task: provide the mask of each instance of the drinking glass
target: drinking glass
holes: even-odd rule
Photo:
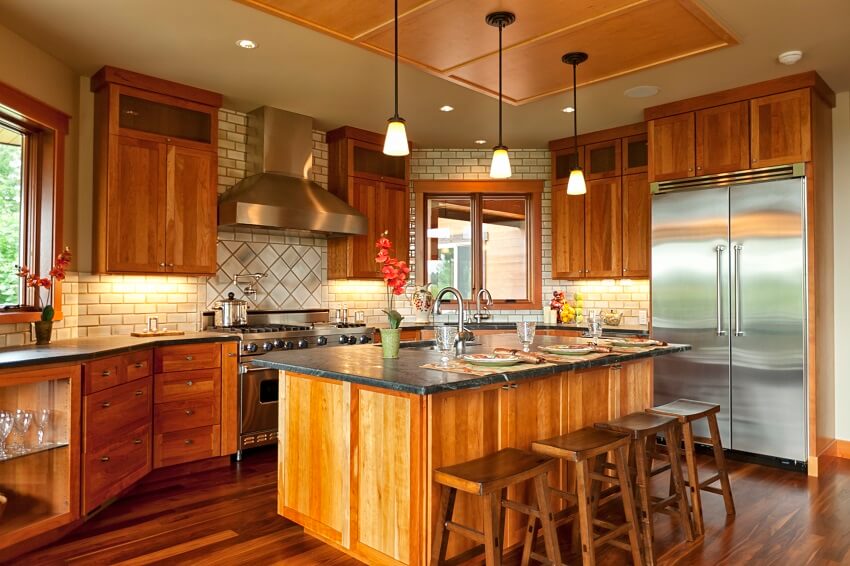
[[[0,459],[8,457],[12,455],[6,451],[6,440],[13,428],[14,424],[14,419],[12,415],[4,411],[0,411]]]
[[[457,328],[450,326],[440,326],[435,328],[435,337],[437,348],[441,354],[441,367],[449,367],[450,352],[454,348],[458,333]]]
[[[41,448],[49,444],[44,441],[50,418],[50,409],[41,409],[36,413],[35,417],[37,429],[37,446]]]
[[[602,317],[597,311],[591,311],[588,316],[588,331],[593,340],[593,345],[598,345],[598,341],[602,334]]]
[[[536,322],[516,322],[517,335],[523,346],[522,348],[524,352],[530,352],[530,346],[534,339],[536,327]]]
[[[34,414],[31,410],[17,409],[14,416],[14,426],[15,430],[18,435],[18,441],[15,446],[16,451],[20,453],[30,452],[25,443],[25,437],[28,432],[33,419]]]

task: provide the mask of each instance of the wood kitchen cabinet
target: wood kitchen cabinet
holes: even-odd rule
[[[585,164],[585,148],[579,145],[576,150],[571,146],[564,148],[551,150],[552,168],[552,181],[553,187],[557,185],[566,185],[569,179],[570,173],[577,165],[584,168]]]
[[[811,89],[801,89],[793,91],[756,98],[750,101],[751,139],[751,159],[753,168],[812,161]]]
[[[562,185],[552,188],[552,278],[563,279],[583,278],[585,269],[585,195],[566,195],[566,186]]]
[[[621,175],[621,139],[616,139],[585,146],[585,163],[586,165],[585,176],[587,180],[592,180],[606,178],[617,177]]]
[[[649,181],[658,181],[693,177],[695,173],[695,120],[694,113],[690,112],[684,114],[676,115],[649,121],[647,126],[648,132],[649,160]]]
[[[332,279],[382,279],[379,268],[374,259],[376,253],[375,242],[385,230],[393,244],[393,256],[405,261],[409,261],[409,163],[407,157],[390,157],[382,153],[382,135],[349,127],[344,127],[327,133],[329,148],[329,190],[368,218],[368,229],[366,235],[356,235],[330,239],[328,243],[328,277]]]
[[[221,95],[106,66],[92,78],[92,89],[95,93],[95,271],[106,273],[158,273],[213,274],[216,269],[217,199],[217,115]]]
[[[695,115],[696,123],[696,172],[697,176],[738,171],[748,169],[750,161],[749,134],[749,108],[747,102],[737,102],[696,111]]]
[[[591,278],[622,277],[622,207],[621,178],[611,178],[588,181],[585,201],[585,276]]]
[[[651,195],[647,174],[623,175],[622,183],[622,276],[632,278],[649,277],[650,256],[651,204]]]
[[[623,137],[622,140],[622,171],[623,175],[627,175],[647,172],[648,156],[648,146],[646,133]]]

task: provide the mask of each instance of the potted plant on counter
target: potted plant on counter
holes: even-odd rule
[[[389,328],[380,329],[383,358],[398,358],[400,346],[400,324],[404,317],[394,308],[394,298],[404,294],[410,269],[406,262],[390,257],[390,251],[392,247],[391,241],[386,237],[388,233],[385,231],[375,244],[378,249],[375,261],[381,265],[381,272],[387,288],[387,308],[382,310],[388,317]]]
[[[26,287],[35,289],[35,306],[41,311],[41,320],[34,322],[37,345],[50,344],[52,328],[55,311],[53,304],[54,298],[55,281],[61,281],[65,279],[67,267],[70,265],[72,254],[67,246],[57,257],[56,262],[49,272],[49,277],[42,277],[31,272],[27,266],[17,266],[17,275],[25,280]],[[42,308],[41,290],[47,290],[47,300]]]

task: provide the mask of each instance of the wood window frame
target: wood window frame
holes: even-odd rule
[[[23,190],[29,195],[25,237],[27,249],[26,260],[33,271],[44,275],[50,270],[54,259],[63,248],[63,207],[65,138],[68,133],[70,116],[5,83],[0,82],[0,121],[27,134],[27,147],[24,162],[27,171],[22,176],[29,185]],[[24,323],[39,321],[42,313],[33,310],[35,290],[27,289],[23,308],[0,310],[0,324]],[[62,320],[62,283],[56,280],[53,292],[54,320]]]
[[[528,237],[527,248],[529,270],[527,274],[529,295],[528,300],[494,300],[493,310],[533,310],[541,308],[542,300],[542,195],[544,187],[544,180],[508,180],[504,181],[478,180],[414,180],[415,209],[417,216],[415,237],[416,285],[425,285],[427,281],[426,233],[427,215],[426,205],[427,199],[435,197],[457,197],[475,195],[514,196],[530,199],[530,210],[526,220]],[[473,239],[473,260],[472,281],[473,297],[481,287],[483,263],[481,242]],[[472,209],[472,224],[479,227],[482,222],[481,211]]]

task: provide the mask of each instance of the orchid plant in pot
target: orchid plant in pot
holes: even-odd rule
[[[53,321],[55,314],[54,304],[55,282],[64,280],[66,276],[66,270],[70,264],[72,255],[69,248],[66,248],[58,255],[56,261],[48,273],[49,277],[42,277],[34,273],[26,266],[17,266],[17,275],[23,279],[27,287],[35,289],[35,306],[41,311],[41,319],[35,323],[36,344],[41,345],[50,343]],[[47,291],[47,298],[42,307],[42,291]]]
[[[392,242],[387,238],[388,233],[385,231],[375,244],[378,249],[375,261],[381,265],[381,272],[387,288],[387,308],[382,310],[388,317],[389,328],[380,329],[383,358],[398,358],[400,346],[400,324],[404,317],[394,308],[395,297],[404,295],[410,270],[406,262],[391,257]]]

